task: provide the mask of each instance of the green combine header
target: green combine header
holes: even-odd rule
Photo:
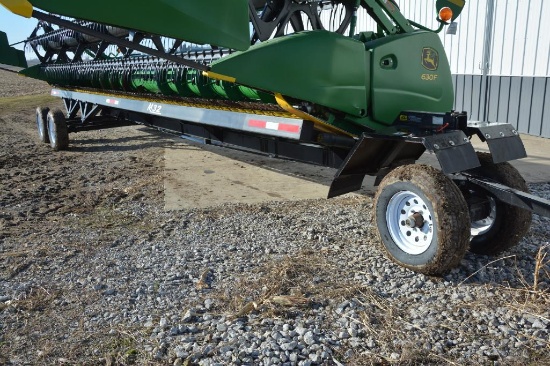
[[[390,258],[402,265],[427,274],[440,274],[456,266],[466,251],[494,255],[517,244],[529,228],[532,212],[550,216],[550,202],[528,194],[524,179],[506,162],[527,156],[517,131],[510,124],[468,120],[467,112],[453,110],[453,87],[449,63],[438,33],[459,16],[465,5],[465,0],[438,0],[432,14],[439,26],[434,30],[405,17],[394,0],[163,0],[155,1],[97,0],[92,4],[66,0],[0,0],[7,9],[24,17],[39,19],[38,25],[25,42],[41,63],[20,72],[29,77],[43,80],[54,86],[52,94],[64,100],[66,112],[37,108],[37,123],[40,139],[59,151],[69,148],[68,133],[137,122],[182,135],[191,135],[222,144],[338,169],[327,196],[333,197],[360,189],[365,175],[375,176],[378,189],[375,200],[376,221],[381,241]],[[426,150],[436,155],[442,169],[413,164]],[[475,152],[469,139],[477,135],[488,144],[491,155]]]

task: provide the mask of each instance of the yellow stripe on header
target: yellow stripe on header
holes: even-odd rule
[[[212,79],[216,79],[229,82],[234,83],[236,82],[236,78],[227,76],[209,71],[204,71],[203,74],[205,76]]]
[[[33,6],[26,0],[0,0],[0,4],[2,5],[15,14],[28,18],[32,18]]]
[[[323,132],[337,133],[348,136],[353,137],[355,136],[347,132],[322,120],[303,111],[297,109],[288,103],[280,93],[275,93],[275,98],[278,105],[285,110],[290,113],[300,118],[313,122],[317,129]]]
[[[447,0],[450,2],[460,7],[464,7],[465,5],[465,1],[463,0]]]

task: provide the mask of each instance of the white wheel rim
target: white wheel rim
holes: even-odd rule
[[[386,220],[389,232],[394,242],[400,249],[409,254],[416,255],[424,253],[430,246],[432,242],[434,229],[433,224],[434,216],[426,202],[416,194],[410,191],[400,191],[391,198],[387,206],[386,213]],[[408,224],[411,217],[416,214],[420,214],[422,218],[423,224],[421,227],[412,227]]]
[[[496,204],[494,198],[489,198],[490,202],[491,210],[490,214],[486,218],[479,220],[471,222],[471,238],[476,237],[474,236],[482,235],[488,232],[493,226],[495,222],[496,216]]]
[[[48,121],[48,130],[50,139],[52,144],[55,144],[57,139],[55,126],[54,122],[52,118],[51,117]]]
[[[42,119],[41,115],[37,113],[37,121],[36,119],[39,135],[39,136],[42,140],[44,137],[44,131],[42,127],[45,124],[43,124],[41,119]]]

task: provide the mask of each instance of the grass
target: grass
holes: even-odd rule
[[[306,250],[294,255],[288,255],[280,259],[272,261],[256,273],[251,273],[237,279],[237,284],[232,292],[219,295],[220,302],[226,304],[224,310],[231,313],[233,317],[242,317],[251,312],[258,312],[267,317],[272,316],[292,315],[296,310],[305,311],[309,308],[327,304],[329,299],[340,298],[358,290],[355,284],[349,283],[338,276],[336,265],[328,260],[330,256],[323,252],[317,252]]]
[[[49,95],[40,94],[36,95],[29,95],[14,97],[8,97],[0,98],[0,114],[13,113],[21,111],[28,111],[30,107],[33,110],[36,106],[43,105],[60,105],[60,99]]]
[[[139,345],[135,335],[135,331],[130,332],[126,330],[117,329],[107,345],[105,346],[107,353],[105,356],[105,365],[134,365],[138,360],[146,358],[144,357],[146,356],[137,350],[141,348]]]
[[[550,244],[546,244],[544,247],[540,247],[535,258],[535,268],[532,289],[534,292],[538,292],[542,294],[548,294],[549,288],[541,288],[540,285],[543,280],[546,281],[546,285],[548,286],[550,281],[550,258],[548,258],[548,253],[550,250]]]

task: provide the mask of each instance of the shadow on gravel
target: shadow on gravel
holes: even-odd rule
[[[124,151],[132,151],[141,150],[153,147],[166,147],[172,143],[161,135],[157,136],[152,134],[148,136],[125,137],[117,138],[80,139],[76,140],[72,140],[68,151],[81,152],[101,152]]]
[[[269,155],[246,150],[238,147],[205,144],[200,140],[180,138],[176,135],[165,133],[152,128],[141,127],[135,130],[148,135],[142,136],[132,136],[116,138],[87,138],[71,140],[69,150],[76,152],[89,152],[136,151],[153,147],[163,147],[175,151],[192,151],[203,150],[241,163],[248,164],[288,176],[302,179],[329,187],[336,173],[336,169],[305,163],[280,157],[274,157]],[[372,196],[374,191],[373,185],[374,177],[366,177],[362,189],[354,193],[364,196]]]

